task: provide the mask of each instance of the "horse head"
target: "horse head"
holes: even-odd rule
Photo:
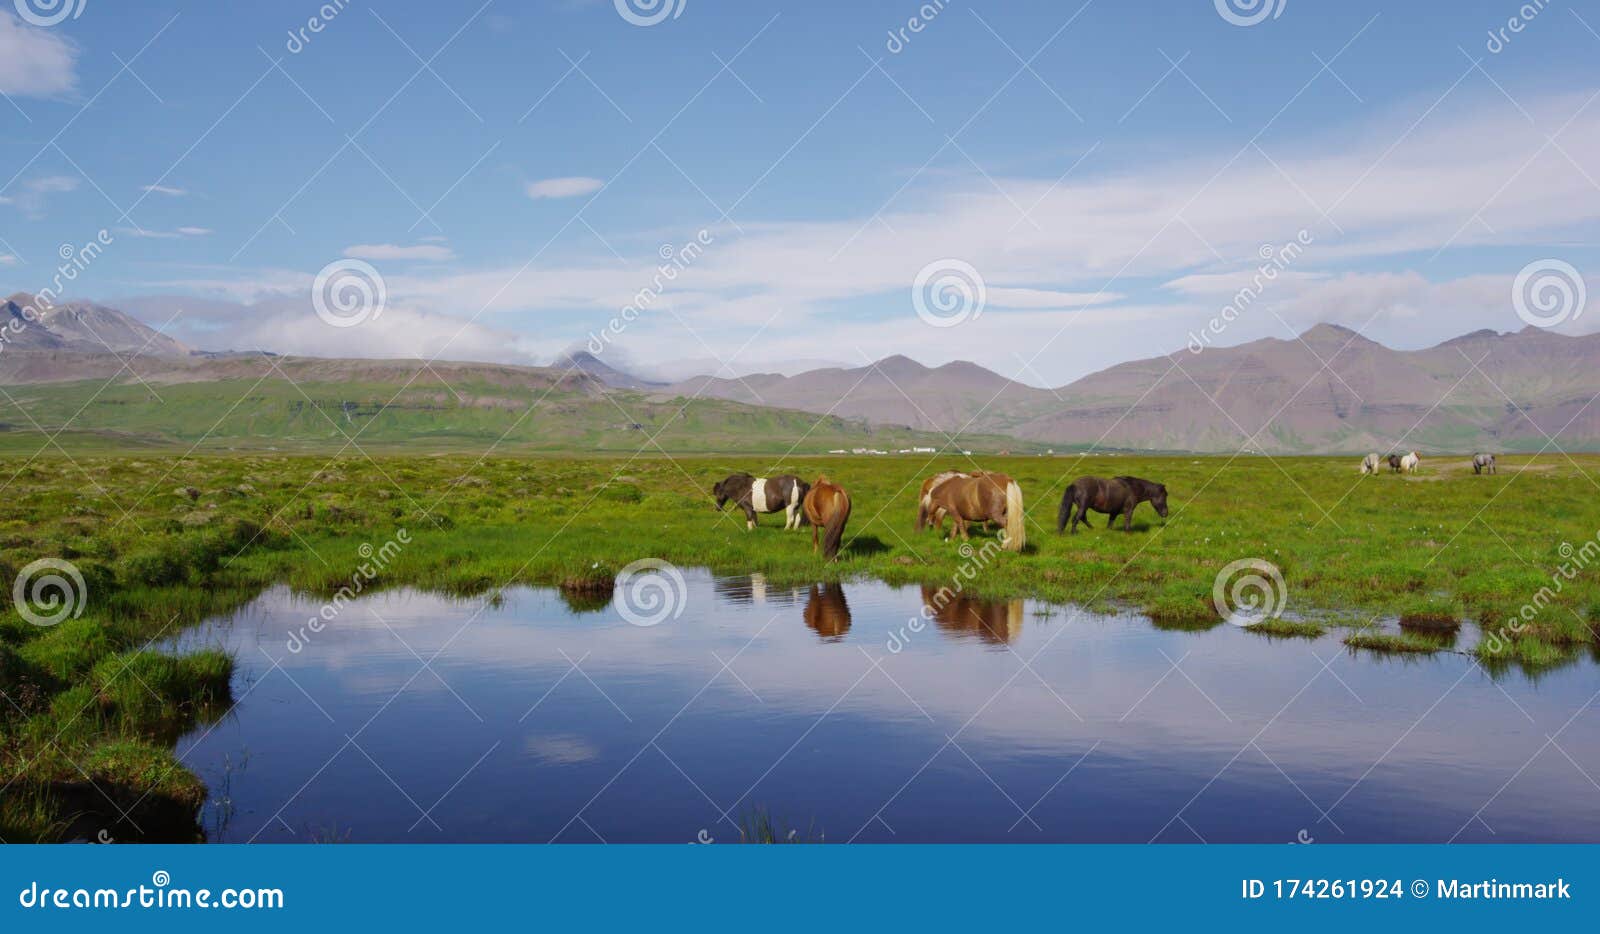
[[[1164,484],[1157,483],[1152,485],[1150,501],[1160,517],[1164,518],[1168,517],[1167,490]]]

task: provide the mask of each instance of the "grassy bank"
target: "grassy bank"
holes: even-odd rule
[[[912,527],[918,482],[937,467],[969,465],[963,457],[794,458],[781,467],[810,478],[823,471],[850,490],[855,506],[841,562],[824,566],[811,555],[809,530],[784,534],[777,516],[751,534],[737,515],[714,513],[706,491],[734,468],[768,473],[776,455],[651,458],[359,456],[340,457],[247,455],[0,458],[0,693],[0,839],[195,837],[203,786],[171,757],[175,737],[227,709],[231,661],[215,651],[174,658],[158,650],[163,639],[208,616],[240,606],[272,582],[329,595],[382,557],[371,587],[409,585],[467,594],[513,584],[601,579],[641,556],[795,583],[870,575],[895,583],[946,583],[965,566],[970,590],[995,597],[1024,595],[1100,608],[1136,605],[1161,625],[1193,630],[1219,623],[1211,592],[1218,572],[1240,558],[1269,562],[1282,572],[1287,620],[1261,626],[1263,637],[1305,635],[1320,627],[1412,619],[1437,626],[1460,620],[1485,664],[1537,670],[1595,652],[1600,607],[1600,559],[1589,565],[1583,550],[1600,528],[1595,498],[1600,456],[1503,457],[1498,476],[1473,476],[1464,458],[1429,458],[1418,476],[1359,477],[1356,458],[1027,457],[983,459],[1020,479],[1031,520],[1026,552],[970,556]],[[1130,535],[1097,527],[1071,536],[1054,534],[1055,512],[1066,481],[1089,474],[1136,474],[1168,484],[1173,512],[1165,522],[1142,505]],[[13,580],[39,558],[68,561],[82,577],[82,614],[48,627],[31,625],[10,605]],[[1350,643],[1360,650],[1437,651],[1445,642],[1371,631]]]

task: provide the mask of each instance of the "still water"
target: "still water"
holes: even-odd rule
[[[686,571],[681,614],[645,628],[625,621],[613,602],[571,603],[555,590],[514,588],[492,603],[397,590],[353,601],[318,633],[305,628],[322,602],[274,589],[240,612],[187,633],[178,646],[222,645],[238,657],[232,712],[180,740],[177,752],[212,788],[203,822],[211,841],[737,842],[740,823],[760,813],[804,839],[868,842],[972,841],[1273,842],[1600,841],[1600,669],[1586,660],[1532,680],[1515,672],[1492,678],[1460,653],[1405,660],[1347,651],[1337,638],[1274,640],[1225,625],[1203,632],[1162,631],[1138,614],[1107,616],[1026,601],[957,600],[926,620],[923,590],[866,582],[794,588]]]

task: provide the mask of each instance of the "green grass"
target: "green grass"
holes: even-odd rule
[[[1280,638],[1316,638],[1327,632],[1325,627],[1317,623],[1277,618],[1270,618],[1244,628],[1249,631]]]
[[[1442,646],[1436,642],[1405,633],[1396,634],[1357,632],[1349,635],[1344,639],[1344,644],[1353,649],[1360,649],[1382,653],[1405,654],[1432,654],[1442,650]]]
[[[912,529],[918,484],[938,467],[974,465],[963,456],[817,457],[809,438],[798,455],[750,454],[621,457],[434,454],[430,444],[403,455],[197,454],[0,456],[0,690],[10,702],[0,705],[0,840],[45,839],[84,833],[95,802],[71,793],[86,771],[118,801],[180,815],[168,837],[193,839],[201,784],[172,758],[172,739],[226,709],[229,660],[216,651],[169,659],[152,645],[212,615],[239,608],[276,582],[325,598],[352,580],[366,544],[377,549],[405,530],[410,539],[365,589],[405,585],[469,596],[516,584],[558,585],[575,610],[603,609],[605,581],[634,559],[651,557],[725,573],[762,572],[777,585],[873,576],[893,584],[946,584],[966,562],[955,545]],[[1358,626],[1378,616],[1431,614],[1501,628],[1545,587],[1548,596],[1503,646],[1476,650],[1488,666],[1536,671],[1596,653],[1600,600],[1600,559],[1553,587],[1551,574],[1595,536],[1600,515],[1587,474],[1600,475],[1600,456],[1502,457],[1498,476],[1473,476],[1462,458],[1432,457],[1421,476],[1361,478],[1354,458],[1132,456],[980,457],[983,466],[1012,473],[1024,487],[1030,521],[1026,552],[991,554],[966,590],[990,597],[1027,596],[1109,612],[1137,607],[1164,628],[1205,629],[1221,624],[1210,597],[1217,572],[1237,558],[1268,560],[1281,570],[1291,613],[1329,627]],[[811,553],[809,530],[785,533],[774,515],[748,533],[741,515],[714,512],[707,490],[735,469],[829,475],[849,489],[855,508],[840,561],[825,565]],[[1141,505],[1131,535],[1097,526],[1069,537],[1053,531],[1063,485],[1083,474],[1134,474],[1167,483],[1173,508],[1165,521]],[[81,571],[87,591],[82,616],[45,629],[29,624],[9,608],[12,579],[38,558],[64,558]],[[1440,640],[1357,632],[1349,645],[1389,651],[1439,651]],[[1311,635],[1311,624],[1274,620],[1263,628],[1268,635]]]

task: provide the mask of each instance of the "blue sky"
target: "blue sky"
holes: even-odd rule
[[[345,3],[317,32],[304,27],[335,5],[65,0],[79,15],[53,26],[32,24],[0,7],[0,118],[8,126],[0,152],[0,276],[13,291],[48,287],[60,248],[108,231],[115,241],[64,293],[121,305],[195,346],[340,355],[392,355],[541,362],[593,338],[658,279],[661,250],[702,244],[643,311],[601,341],[615,362],[652,370],[745,372],[905,353],[929,363],[969,358],[1032,384],[1058,384],[1115,362],[1181,349],[1258,274],[1262,255],[1303,244],[1214,341],[1228,345],[1335,320],[1393,346],[1420,347],[1478,327],[1519,330],[1512,281],[1525,265],[1555,258],[1582,273],[1599,267],[1600,15],[1554,2],[1511,31],[1512,2],[1326,3],[1262,0],[1278,13],[1250,26],[1231,23],[1213,3],[813,2],[658,0],[678,15],[641,27],[606,0]],[[346,258],[370,263],[383,282],[383,310],[352,327],[331,327],[317,315],[311,289],[319,270]],[[925,269],[981,279],[949,312],[918,316],[914,285]],[[1581,333],[1600,320],[1592,311],[1560,326]]]

